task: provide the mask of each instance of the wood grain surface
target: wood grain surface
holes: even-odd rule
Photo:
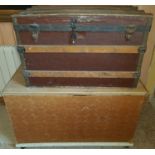
[[[0,22],[0,45],[15,45],[16,43],[16,38],[13,26],[14,25],[10,22]]]
[[[11,15],[19,13],[21,10],[7,9],[2,8],[4,9],[2,9],[1,7],[0,12],[0,22],[12,22],[12,20]],[[4,7],[5,7],[5,6],[4,5]]]
[[[8,112],[12,121],[16,137],[17,143],[56,142],[113,142],[117,141],[121,142],[130,141],[133,137],[136,126],[138,119],[139,114],[141,110],[144,100],[145,96],[79,96],[31,96],[33,95],[25,96],[15,96],[4,96]]]
[[[112,71],[46,71],[30,70],[26,70],[26,73],[30,74],[27,76],[30,77],[65,77],[63,78],[67,77],[82,78],[134,78],[135,74],[135,72],[126,72],[120,71],[116,72]]]
[[[138,53],[139,46],[94,46],[96,45],[88,46],[76,46],[72,45],[68,46],[67,45],[63,46],[42,46],[44,45],[40,46],[31,46],[27,45],[29,46],[24,46],[25,48],[25,52],[28,53],[82,53],[80,52],[85,53]]]

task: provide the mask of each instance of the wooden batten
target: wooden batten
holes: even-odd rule
[[[86,53],[138,53],[139,46],[78,46],[72,45],[66,46],[68,45],[64,46],[63,45],[61,46],[25,46],[25,52],[28,53],[81,53],[79,52]]]
[[[109,71],[26,71],[25,73],[30,77],[66,77],[83,78],[134,78],[135,74],[135,72],[125,72],[121,71],[117,72]]]

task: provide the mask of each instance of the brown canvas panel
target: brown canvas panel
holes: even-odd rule
[[[124,32],[75,32],[76,36],[76,41],[75,45],[138,45],[142,44],[143,38],[143,33],[141,32],[135,32],[132,36],[130,40],[126,40]],[[37,41],[35,42],[32,37],[32,33],[28,31],[22,31],[20,32],[19,33],[20,38],[19,40],[20,44],[33,45],[72,45],[71,32],[39,32],[39,35]]]
[[[32,86],[96,86],[113,87],[135,87],[135,83],[134,85],[135,79],[133,78],[72,78],[58,77],[54,78],[50,77],[29,77],[29,84]]]
[[[26,68],[29,70],[64,70],[62,71],[69,70],[74,70],[97,71],[134,71],[136,70],[139,56],[139,54],[135,53],[134,54],[120,53],[104,53],[106,54],[98,53],[84,53],[80,52],[82,53],[34,53],[25,53]]]

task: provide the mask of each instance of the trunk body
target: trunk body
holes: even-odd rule
[[[95,6],[97,7],[89,6],[37,6],[13,16],[14,26],[16,33],[18,44],[22,49],[21,56],[24,66],[24,72],[29,73],[24,75],[28,85],[43,86],[103,86],[126,87],[136,87],[140,75],[141,65],[146,46],[148,34],[150,30],[152,19],[152,15],[144,13],[143,11],[138,11],[136,7],[123,7],[119,6],[115,7],[111,6]],[[78,73],[76,72],[80,70],[82,75],[74,77],[60,76],[48,76],[36,77],[31,74],[36,71],[40,71],[42,76],[43,71],[48,72],[53,75],[54,71],[63,72],[72,71],[73,75]],[[104,77],[82,77],[84,71],[87,72],[91,71],[110,72],[111,77],[104,75]],[[133,76],[125,77],[119,72],[127,72],[127,74],[133,74],[130,72],[134,72]],[[115,74],[119,74],[123,76],[116,77]]]

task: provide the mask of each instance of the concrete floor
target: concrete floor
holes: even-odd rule
[[[145,104],[141,113],[140,119],[138,123],[137,129],[136,130],[134,138],[134,148],[143,148],[147,149],[147,148],[151,149],[155,148],[155,106],[154,108],[151,104],[147,103],[148,104]]]
[[[134,147],[132,148],[155,148],[155,109],[152,105],[148,103],[149,104],[145,104],[142,112],[141,115],[133,141],[134,141]],[[0,106],[0,148],[15,148],[15,138],[14,136],[12,127],[5,109],[5,106],[1,105]]]
[[[13,131],[10,120],[9,119],[8,115],[6,111],[5,106],[0,104],[0,148],[14,148],[15,146],[15,135],[14,137]]]

